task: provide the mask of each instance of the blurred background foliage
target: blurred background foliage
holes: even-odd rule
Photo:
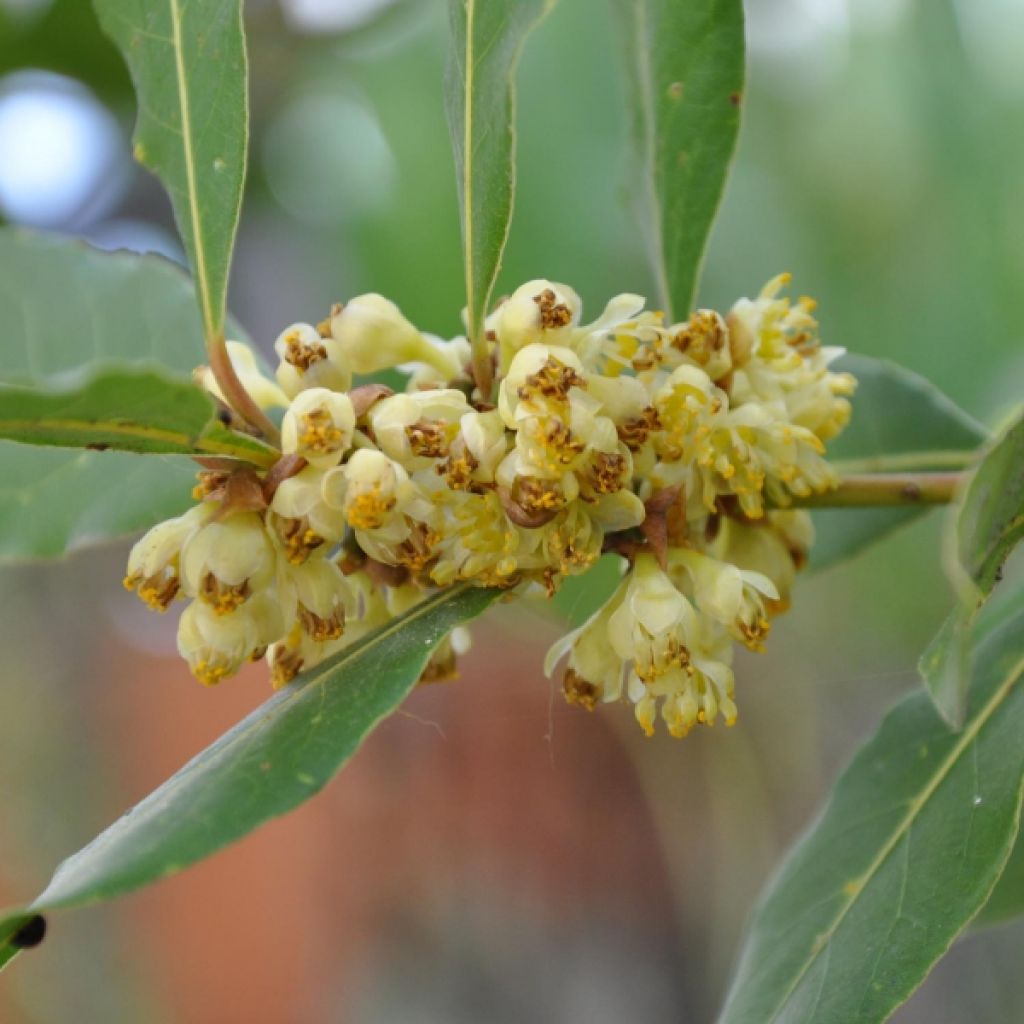
[[[848,566],[805,581],[763,655],[742,658],[737,675],[741,722],[737,729],[645,741],[623,707],[588,716],[563,706],[538,668],[557,627],[545,608],[502,609],[481,627],[459,684],[421,689],[322,797],[211,861],[136,898],[62,919],[44,947],[3,978],[0,1019],[18,1024],[205,1022],[709,1021],[719,1001],[751,901],[850,753],[897,695],[917,685],[913,663],[950,602],[936,557],[941,526],[935,515]],[[817,297],[826,342],[893,359],[923,373],[990,425],[1022,394],[1024,248],[1024,3],[1019,0],[748,0],[749,77],[740,150],[707,262],[701,301],[722,307],[788,268],[799,291]],[[462,282],[454,177],[441,101],[446,19],[441,0],[248,0],[252,105],[251,163],[230,306],[264,351],[288,322],[320,319],[331,302],[368,289],[389,294],[421,328],[446,336],[458,332]],[[210,694],[195,687],[173,657],[173,622],[150,622],[118,589],[124,548],[87,553],[59,566],[12,566],[1,573],[0,903],[37,891],[55,864],[266,695],[256,672]],[[129,156],[133,100],[126,71],[83,0],[0,0],[0,217],[7,222],[83,236],[97,246],[181,254],[165,195]],[[562,0],[528,46],[521,66],[519,195],[501,290],[538,275],[574,284],[593,315],[614,292],[650,289],[629,207],[637,155],[627,147],[615,32],[605,3]],[[1019,924],[965,938],[896,1019],[902,1024],[1024,1020]]]

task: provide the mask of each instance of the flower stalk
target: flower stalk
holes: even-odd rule
[[[242,383],[231,361],[223,334],[208,337],[208,353],[210,369],[218,386],[226,401],[245,421],[258,430],[263,438],[275,446],[280,446],[280,435],[278,429],[256,402]]]

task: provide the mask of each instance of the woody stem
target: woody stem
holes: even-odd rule
[[[847,507],[886,507],[949,504],[967,474],[960,472],[917,472],[905,473],[856,474],[842,477],[837,487],[824,493],[794,498],[793,505],[806,508]]]

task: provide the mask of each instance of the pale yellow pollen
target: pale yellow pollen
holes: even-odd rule
[[[384,495],[379,485],[374,485],[353,495],[346,508],[346,517],[349,525],[355,529],[370,530],[380,528],[386,520],[388,513],[398,504],[395,495]]]
[[[302,416],[302,428],[299,439],[301,446],[308,451],[326,454],[331,454],[337,451],[344,445],[344,433],[336,425],[326,409],[315,409]]]
[[[203,659],[196,663],[192,668],[193,675],[205,686],[214,687],[231,674],[228,668],[222,664]]]

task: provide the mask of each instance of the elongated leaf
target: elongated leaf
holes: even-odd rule
[[[397,707],[414,686],[436,645],[451,629],[481,613],[501,592],[459,585],[426,599],[418,606],[297,679],[219,739],[82,850],[61,864],[43,894],[28,908],[13,912],[11,917],[103,901],[171,875],[229,845],[273,817],[286,813],[314,795],[333,777],[377,724]],[[4,920],[0,920],[0,964],[4,959]]]
[[[463,236],[469,334],[472,339],[480,336],[507,241],[514,199],[516,134],[514,74],[526,36],[554,4],[554,0],[449,0],[451,42],[446,78],[446,108],[455,158]]]
[[[686,318],[693,307],[701,266],[710,230],[720,202],[737,139],[744,78],[744,26],[742,0],[613,0],[623,30],[636,162],[629,184],[643,204],[642,219],[660,304],[671,320]]]
[[[995,442],[978,465],[950,519],[948,571],[958,598],[957,604],[921,658],[919,669],[940,710],[955,727],[960,724],[969,675],[977,615],[997,582],[1004,561],[1024,536],[1024,417],[1021,417]]]
[[[192,368],[203,360],[203,345],[190,282],[178,268],[159,257],[98,252],[80,243],[3,228],[0,238],[0,384],[49,389],[98,362],[150,367],[160,360],[187,385]],[[130,534],[187,508],[194,469],[187,461],[147,458],[115,452],[96,453],[41,449],[0,441],[0,561],[36,557],[55,557],[89,543]],[[242,337],[240,330],[232,325],[234,337]]]
[[[0,385],[0,438],[31,444],[104,450],[109,448],[140,453],[199,454],[245,458],[267,467],[277,460],[278,452],[254,439],[225,429],[217,418],[214,400],[189,381],[174,378],[161,371],[110,367],[83,373],[77,372],[59,389],[43,389],[20,386]]]
[[[954,581],[967,601],[987,599],[998,579],[1003,564],[1012,550],[1024,537],[1024,416],[1020,416],[988,450],[972,475],[955,518],[955,556],[953,566]]]
[[[978,926],[983,926],[1001,923],[1024,915],[1024,831],[1019,831],[1016,842],[1002,875],[984,907],[973,923]]]
[[[859,356],[845,356],[837,367],[854,373],[860,383],[853,401],[853,416],[846,430],[829,445],[829,457],[843,473],[952,469],[965,467],[988,436],[986,430],[925,379],[888,361]],[[818,570],[842,560],[927,512],[923,507],[888,509],[830,509],[814,511],[817,539],[811,554],[811,567]]]
[[[195,277],[197,294],[206,336],[215,337],[223,332],[228,273],[240,209],[245,170],[248,130],[247,69],[240,0],[93,0],[101,24],[120,49],[131,74],[137,95],[138,115],[134,138],[136,158],[160,177],[168,191]]]
[[[838,782],[824,814],[794,850],[757,911],[719,1024],[872,1023],[882,1021],[914,990],[964,926],[986,902],[1005,865],[1018,830],[1024,774],[1024,683],[1023,615],[1017,615],[990,636],[979,653],[965,727],[959,735],[950,732],[922,691],[906,699],[889,714],[876,735],[862,748]]]

